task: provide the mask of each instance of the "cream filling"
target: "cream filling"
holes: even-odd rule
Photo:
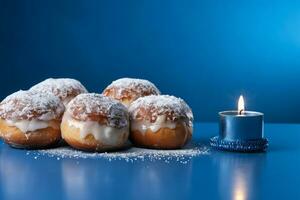
[[[162,128],[164,128],[175,129],[177,124],[177,123],[170,121],[166,120],[166,116],[162,115],[160,116],[158,116],[155,122],[151,123],[151,122],[144,120],[146,121],[132,121],[131,125],[131,129],[133,130],[137,130],[144,134],[149,128],[152,132],[156,132]]]
[[[5,120],[9,127],[10,126],[14,126],[21,130],[24,133],[32,131],[37,131],[35,130],[43,129],[48,127],[53,126],[49,121],[33,120]]]
[[[64,117],[64,122],[67,121],[68,125],[72,127],[76,128],[80,130],[80,138],[83,139],[88,135],[91,134],[93,135],[95,139],[106,145],[116,145],[121,143],[123,139],[125,133],[127,136],[125,137],[128,137],[129,133],[129,127],[127,126],[123,128],[120,129],[101,124],[97,122],[93,121],[80,121],[73,119],[69,117]]]

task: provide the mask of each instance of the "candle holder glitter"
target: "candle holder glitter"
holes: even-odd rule
[[[263,113],[251,111],[243,111],[241,114],[237,111],[224,111],[219,113],[220,118],[219,127],[219,136],[216,136],[210,139],[211,146],[221,150],[235,151],[242,152],[256,152],[265,151],[268,146],[268,140],[264,136],[264,117]]]

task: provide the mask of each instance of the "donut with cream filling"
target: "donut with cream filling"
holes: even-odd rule
[[[127,108],[119,102],[109,97],[104,96],[101,94],[88,93],[84,94],[81,94],[76,97],[68,104],[62,120],[61,129],[63,139],[71,146],[78,149],[89,151],[104,151],[115,150],[124,147],[124,146],[128,139],[129,133],[129,116]]]
[[[59,98],[49,93],[41,93],[30,91],[23,91],[19,91],[14,93],[5,98],[0,104],[0,130],[1,136],[5,142],[14,147],[21,148],[43,148],[56,143],[60,140],[61,136],[60,131],[60,123],[64,110],[64,106]]]
[[[142,79],[126,78],[122,78],[112,82],[103,92],[104,95],[107,96],[111,97],[122,102],[124,105],[129,106],[132,102],[140,97],[151,95],[158,95],[161,93],[160,92],[154,84],[147,80]]]
[[[174,149],[183,147],[191,138],[193,129],[193,115],[190,108],[182,99],[167,95],[150,95],[152,96],[141,97],[132,103],[129,108],[131,123],[131,127],[130,140],[137,146],[158,149]]]

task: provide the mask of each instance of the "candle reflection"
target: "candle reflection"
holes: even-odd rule
[[[248,193],[246,185],[247,185],[247,184],[243,178],[243,174],[237,174],[236,179],[234,183],[233,189],[234,188],[235,188],[233,192],[235,193],[233,195],[234,199],[235,200],[245,200],[247,196]]]
[[[219,183],[218,187],[220,194],[224,199],[245,200],[254,198],[260,194],[260,180],[256,180],[260,177],[260,172],[262,171],[261,167],[264,166],[263,163],[265,160],[265,154],[244,154],[224,154],[220,153],[215,156],[214,161],[217,165],[219,172]]]

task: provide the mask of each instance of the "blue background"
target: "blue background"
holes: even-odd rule
[[[1,98],[19,89],[27,89],[32,85],[49,77],[72,77],[80,80],[90,91],[99,92],[113,80],[124,76],[146,78],[155,83],[163,92],[183,97],[193,109],[197,121],[216,121],[218,111],[236,108],[236,100],[241,93],[245,96],[247,109],[265,112],[267,122],[300,122],[299,112],[300,92],[300,1],[258,0],[249,1],[231,0],[227,1],[209,0],[194,0],[190,1],[172,0],[117,0],[103,1],[93,0],[89,1],[75,0],[28,1],[0,0],[0,65],[1,69],[0,88]]]

